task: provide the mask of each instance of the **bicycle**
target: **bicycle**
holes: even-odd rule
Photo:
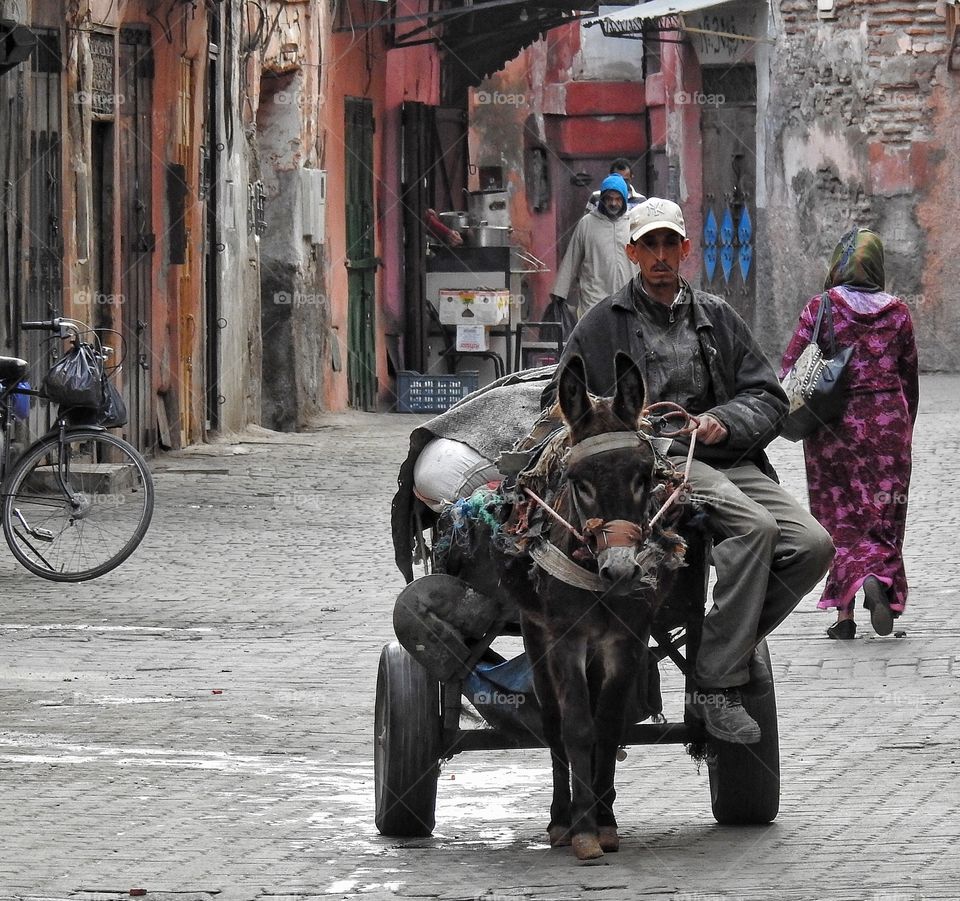
[[[5,539],[17,561],[34,574],[56,582],[77,582],[97,578],[119,566],[139,546],[150,524],[154,506],[154,484],[146,461],[132,445],[96,424],[96,410],[59,405],[54,426],[11,461],[17,419],[25,418],[24,395],[37,397],[50,404],[56,401],[40,391],[21,384],[29,369],[28,361],[0,356],[0,518]],[[81,322],[61,317],[45,321],[21,323],[21,329],[49,331],[53,337],[91,345],[102,369],[111,348],[102,346],[98,333]]]

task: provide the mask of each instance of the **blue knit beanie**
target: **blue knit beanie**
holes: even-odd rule
[[[617,174],[611,174],[602,181],[600,188],[601,196],[605,191],[612,190],[617,190],[622,196],[625,203],[628,201],[628,190],[627,183],[621,175]]]

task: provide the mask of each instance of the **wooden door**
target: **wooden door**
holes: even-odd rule
[[[121,30],[118,112],[122,209],[121,264],[122,331],[126,351],[121,378],[129,419],[124,431],[128,439],[141,449],[150,451],[156,448],[156,420],[150,387],[152,362],[150,329],[152,300],[151,271],[155,239],[152,229],[152,131],[151,127],[153,64],[149,30],[129,28]]]
[[[432,198],[432,207],[438,211],[467,209],[465,192],[469,159],[468,146],[468,125],[465,111],[457,108],[427,107],[429,115],[432,120],[432,135],[428,175],[428,193]]]
[[[50,319],[68,312],[64,304],[62,270],[63,251],[62,222],[61,77],[63,69],[59,31],[36,29],[38,44],[31,57],[30,95],[30,134],[29,157],[21,157],[18,165],[8,159],[9,172],[15,166],[29,182],[29,258],[22,303],[20,290],[21,266],[8,266],[3,281],[9,302],[11,344],[18,354],[32,363],[31,378],[36,386],[62,350],[59,342],[49,341],[43,332],[19,332],[19,321]],[[36,403],[32,409],[30,427],[32,436],[44,432],[52,424],[51,407]],[[7,259],[15,255],[17,244],[15,235],[6,232],[3,243]],[[70,312],[79,318],[88,318],[90,309],[74,307]],[[5,212],[16,214],[18,210],[12,197],[5,201]],[[4,132],[7,142],[16,138],[17,130],[12,127]],[[9,112],[15,122],[19,111],[21,120],[23,111],[12,107]]]
[[[346,201],[346,263],[348,271],[348,389],[350,406],[374,411],[377,395],[375,332],[376,311],[375,280],[376,269],[373,197],[373,141],[374,123],[372,102],[366,99],[345,98],[345,133],[346,155],[345,191]]]
[[[754,255],[756,224],[756,76],[754,66],[704,67],[701,116],[703,151],[703,288],[726,298],[750,325],[754,325],[756,309],[756,262]]]
[[[201,439],[202,431],[197,420],[197,410],[194,401],[196,373],[200,370],[194,363],[194,356],[199,345],[192,257],[194,250],[192,241],[194,205],[189,175],[191,161],[195,152],[193,124],[194,69],[192,59],[180,58],[176,127],[175,132],[174,161],[167,169],[167,186],[170,224],[167,239],[169,250],[169,263],[180,265],[179,292],[180,324],[179,343],[180,364],[178,404],[174,407],[179,413],[180,445]]]

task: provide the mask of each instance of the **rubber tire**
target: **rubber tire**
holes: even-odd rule
[[[86,569],[68,570],[54,570],[40,565],[20,549],[15,532],[18,525],[14,515],[19,490],[32,471],[49,452],[58,446],[59,439],[57,435],[43,439],[30,447],[16,464],[4,484],[1,515],[4,535],[14,557],[32,573],[46,579],[59,582],[76,582],[94,579],[114,569],[128,558],[140,544],[150,525],[154,508],[154,485],[148,465],[140,453],[126,441],[101,429],[72,428],[67,431],[66,438],[69,442],[89,442],[111,448],[113,452],[123,454],[128,462],[137,468],[143,493],[142,512],[130,536],[116,553],[104,561]]]
[[[760,681],[753,681],[743,690],[743,703],[746,710],[759,724],[762,736],[758,743],[751,746],[709,739],[707,759],[713,814],[718,823],[725,825],[767,824],[773,821],[779,812],[780,794],[780,769],[777,706],[769,652],[765,639],[756,647],[755,656],[765,666],[767,677]]]
[[[407,837],[429,836],[434,828],[441,741],[440,684],[396,641],[383,647],[379,663],[375,707],[374,760],[375,768],[375,822],[380,833],[386,836]]]

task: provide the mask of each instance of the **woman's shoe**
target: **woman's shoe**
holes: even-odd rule
[[[892,634],[894,615],[890,608],[886,587],[874,576],[868,576],[863,583],[864,597],[864,607],[870,611],[872,627],[878,635],[885,636]]]
[[[851,640],[855,638],[856,630],[856,624],[854,620],[849,619],[840,620],[831,626],[827,628],[826,633],[829,638],[839,640]]]

